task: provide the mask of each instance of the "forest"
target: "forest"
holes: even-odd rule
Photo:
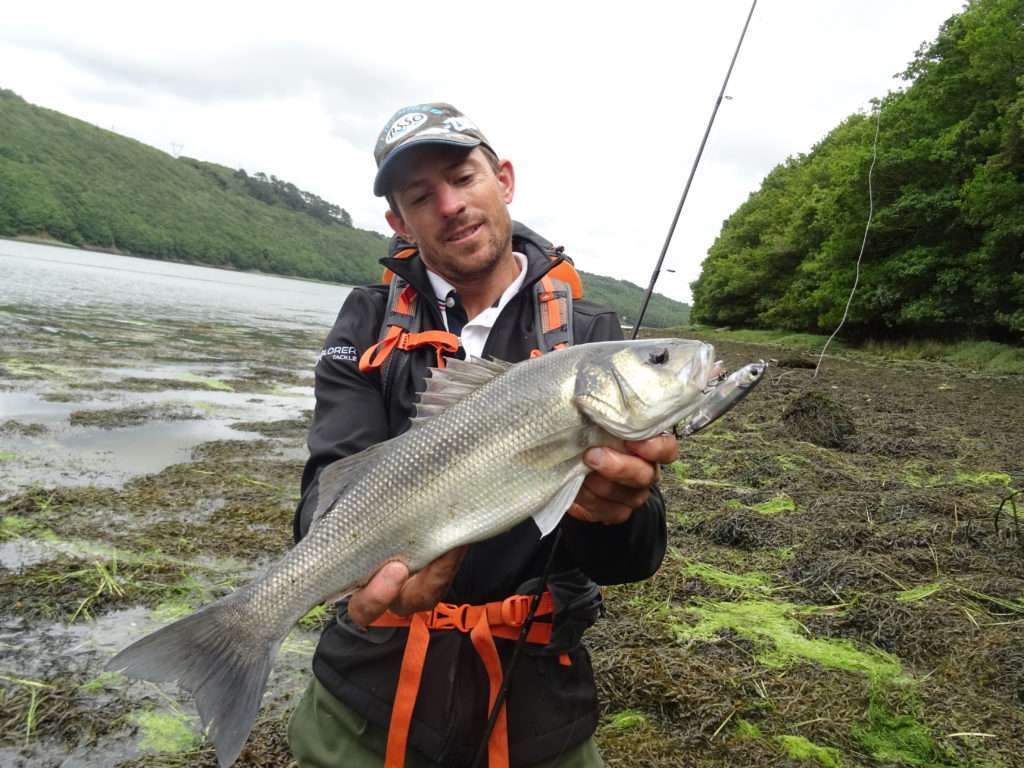
[[[274,175],[231,168],[187,157],[177,157],[64,114],[29,104],[12,91],[0,88],[0,237],[42,236],[73,245],[153,258],[353,284],[377,283],[382,275],[378,259],[386,254],[387,238],[379,233],[353,227],[349,211]],[[634,319],[642,302],[643,289],[625,281],[583,272],[586,297],[615,309],[626,323]],[[656,294],[645,319],[645,326],[677,326],[687,322],[689,306]]]
[[[748,200],[727,219],[693,286],[693,322],[739,328],[770,328],[826,334],[840,323],[855,280],[857,284],[842,334],[851,340],[899,338],[986,339],[1019,343],[1024,336],[1024,4],[1019,0],[974,0],[942,26],[935,40],[922,46],[901,76],[907,86],[877,99],[870,113],[850,115],[807,153],[792,157],[774,168]],[[865,242],[869,205],[868,173],[874,212]],[[864,249],[858,275],[857,262],[863,241]]]

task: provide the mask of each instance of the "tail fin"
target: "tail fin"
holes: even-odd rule
[[[235,761],[243,748],[257,715],[270,670],[283,637],[269,638],[265,636],[266,626],[254,621],[251,612],[243,608],[249,597],[249,589],[242,589],[195,613],[147,635],[119,653],[107,665],[108,670],[122,672],[130,677],[158,682],[175,680],[195,698],[200,717],[215,747],[220,766],[225,768]]]

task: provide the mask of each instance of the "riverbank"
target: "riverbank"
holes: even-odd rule
[[[663,484],[669,508],[670,549],[660,572],[647,583],[606,589],[608,613],[588,634],[603,705],[598,740],[611,768],[676,766],[853,765],[1013,766],[1024,749],[1024,525],[1007,499],[1024,485],[1017,436],[1006,425],[1024,423],[1024,383],[916,363],[915,375],[871,361],[830,357],[816,382],[810,369],[770,347],[723,342],[718,349],[732,367],[764,356],[779,359],[760,388],[722,422],[682,445],[681,460],[666,471]],[[171,687],[132,682],[101,672],[107,658],[139,635],[207,603],[251,577],[288,548],[309,407],[308,379],[294,377],[315,338],[310,330],[287,337],[266,336],[258,375],[208,369],[185,379],[144,379],[146,394],[162,405],[149,416],[117,407],[78,428],[108,435],[180,424],[208,425],[223,415],[217,396],[263,401],[296,386],[293,410],[230,420],[233,437],[201,441],[159,470],[85,484],[33,480],[0,501],[2,520],[0,707],[5,713],[0,760],[15,765],[168,766],[216,766],[215,757],[200,738],[192,702]],[[289,639],[270,684],[268,701],[238,766],[287,766],[284,733],[289,712],[307,681],[317,630],[330,611],[314,611]],[[53,403],[80,410],[67,399],[133,395],[126,377],[84,386],[23,351],[24,363],[0,367],[0,389],[49,391]],[[66,427],[50,423],[36,436],[31,418],[5,422],[4,438],[45,441]],[[214,345],[223,356],[247,337],[228,330]]]
[[[947,365],[964,372],[997,376],[1001,375],[1014,376],[1024,375],[1024,347],[985,340],[977,341],[968,340],[948,341],[937,339],[893,341],[876,340],[855,344],[834,338],[828,345],[828,354],[867,362],[894,363],[925,363]],[[716,342],[759,344],[802,354],[811,365],[816,365],[819,354],[829,340],[828,336],[780,330],[755,330],[716,328],[705,326],[683,326],[665,330],[672,335],[697,337]],[[647,333],[656,333],[652,328]]]

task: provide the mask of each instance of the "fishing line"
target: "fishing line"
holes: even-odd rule
[[[719,108],[724,97],[726,88],[737,59],[758,0],[753,0],[751,7],[746,20],[706,128],[668,232],[648,286],[640,312],[633,329],[632,339],[636,339],[651,298],[678,221],[701,158],[713,124]]]
[[[849,310],[859,282],[861,264],[873,215],[873,189],[872,184],[873,172],[877,159],[877,150],[881,111],[881,102],[876,106],[876,123],[872,155],[872,161],[869,168],[868,177],[869,211],[862,241],[855,268],[855,279],[846,304],[843,315],[838,325],[826,342],[819,356],[812,379],[816,379],[826,351],[829,345],[842,328],[848,316]]]

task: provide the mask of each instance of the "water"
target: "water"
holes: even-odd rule
[[[120,484],[129,478],[187,460],[192,447],[208,440],[254,436],[229,426],[236,422],[300,418],[312,405],[311,373],[316,353],[349,289],[341,286],[12,241],[0,240],[0,497],[31,485]],[[100,426],[72,426],[72,414],[84,411],[112,411],[111,423]],[[118,423],[117,411],[132,407],[152,409],[153,417],[142,423]],[[188,412],[186,421],[167,415]]]
[[[68,311],[73,315],[97,311],[117,318],[116,326],[150,325],[154,315],[186,320],[251,325],[255,327],[329,327],[349,289],[345,287],[306,281],[13,241],[0,239],[0,304],[9,312],[12,305],[38,309],[40,321],[52,320],[54,333],[62,329],[61,315]]]

